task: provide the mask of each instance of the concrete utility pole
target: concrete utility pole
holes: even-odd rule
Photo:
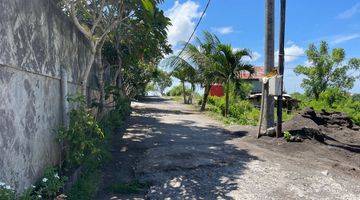
[[[265,62],[264,64],[265,70],[264,70],[266,75],[270,73],[274,68],[274,23],[275,25],[274,18],[274,0],[265,0]],[[263,116],[263,120],[262,128],[263,126],[266,130],[267,129],[274,126],[274,100],[273,96],[269,96],[269,85],[268,83],[263,85],[263,88],[262,95],[264,95],[262,104],[263,108],[264,115]]]
[[[279,61],[278,74],[282,76],[283,76],[284,73],[284,48],[285,32],[286,12],[286,0],[281,0],[281,14],[279,43]],[[276,137],[278,137],[282,135],[282,107],[283,81],[283,77],[281,79],[281,89],[280,87],[281,93],[279,97],[278,95],[277,106],[277,126]]]

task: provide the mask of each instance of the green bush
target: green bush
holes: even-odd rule
[[[67,195],[69,200],[83,200],[94,199],[100,183],[101,178],[101,174],[100,171],[96,170],[94,171],[89,171],[82,173],[80,177],[71,189]]]
[[[254,106],[250,101],[246,100],[241,100],[241,98],[232,98],[230,102],[229,111],[229,116],[227,120],[226,118],[226,122],[230,122],[235,123],[242,125],[258,125],[258,123],[260,115],[260,111],[259,109],[254,107]],[[222,115],[224,113],[225,109],[225,98],[223,97],[209,97],[208,101],[208,105],[207,109],[212,112],[217,113]],[[287,113],[285,109],[283,112],[283,120],[286,121],[291,119],[293,115]]]
[[[242,100],[242,101],[237,102],[230,105],[229,115],[232,117],[233,117],[238,120],[238,123],[244,125],[250,124],[251,125],[256,125],[258,120],[259,120],[259,110],[255,108],[254,107],[249,101]]]
[[[235,122],[242,125],[257,125],[259,117],[259,110],[252,105],[253,104],[248,101],[244,100],[237,100],[233,99],[230,103],[229,112],[229,117]],[[225,111],[225,98],[223,97],[209,97],[208,102],[208,110],[219,114],[223,114]]]
[[[121,194],[137,194],[139,193],[148,187],[148,184],[144,184],[137,181],[133,181],[135,182],[125,183],[117,183],[112,185],[107,189],[110,191],[114,193]]]
[[[360,125],[360,101],[358,101],[352,97],[347,93],[338,89],[334,88],[330,88],[320,94],[319,100],[317,100],[310,98],[305,95],[301,94],[296,94],[294,97],[299,100],[301,100],[300,109],[304,109],[306,107],[313,107],[315,110],[319,111],[323,109],[330,112],[332,111],[343,112],[347,114],[351,118],[355,124]]]
[[[44,200],[52,200],[56,198],[57,196],[61,194],[61,190],[65,184],[65,182],[67,179],[65,176],[61,177],[58,172],[54,167],[49,167],[45,169],[43,177],[37,182],[36,186],[32,186],[25,191],[18,199],[21,200],[34,200],[39,199]]]
[[[47,199],[51,200],[55,198],[59,193],[60,190],[64,185],[67,178],[65,177],[60,177],[57,171],[52,167],[48,167],[50,168],[45,169],[44,175],[43,177],[38,183],[35,189],[35,194],[42,199]]]
[[[284,139],[288,142],[290,142],[292,136],[289,131],[285,131],[284,134]]]
[[[183,90],[182,85],[177,85],[179,86],[176,86],[170,89],[166,94],[168,96],[182,96],[183,94]],[[192,92],[191,89],[186,88],[186,92],[185,90],[186,95],[192,94],[190,93]]]
[[[353,94],[352,96],[352,100],[355,101],[360,101],[360,94]]]
[[[328,88],[328,89],[320,94],[320,96],[319,100],[325,102],[327,106],[331,107],[332,108],[337,105],[341,104],[347,100],[348,99],[350,99],[350,97],[346,92],[342,91],[338,88]]]
[[[72,169],[81,165],[87,164],[92,165],[96,165],[100,163],[105,153],[103,147],[104,139],[105,137],[104,132],[95,118],[92,114],[90,110],[86,109],[85,98],[82,96],[77,96],[75,97],[69,98],[69,101],[77,104],[77,108],[70,111],[70,123],[67,129],[63,128],[58,131],[58,136],[59,140],[65,144],[64,151],[65,149],[65,155],[64,166],[68,169]]]
[[[113,131],[117,128],[118,128],[122,127],[127,116],[129,116],[131,112],[130,100],[126,98],[117,96],[119,97],[114,97],[115,101],[115,108],[107,113],[101,120],[101,125],[104,131],[109,134]]]
[[[114,109],[110,111],[98,122],[91,112],[91,111],[86,108],[85,99],[83,96],[76,96],[68,99],[69,101],[76,105],[75,109],[71,110],[70,115],[70,123],[68,129],[60,129],[58,136],[59,140],[65,144],[65,152],[64,169],[70,172],[81,165],[82,167],[81,175],[79,179],[71,189],[68,195],[70,199],[93,199],[98,187],[101,175],[99,169],[101,165],[109,155],[110,139],[113,131],[117,128],[122,127],[125,119],[130,114],[131,108],[129,99],[123,97],[117,89],[108,87],[107,90],[107,99],[112,95],[115,105]]]
[[[15,199],[15,191],[11,186],[4,184],[6,183],[0,182],[0,200],[11,200]]]

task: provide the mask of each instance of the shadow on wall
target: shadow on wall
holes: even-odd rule
[[[141,182],[150,183],[151,187],[146,197],[150,199],[162,199],[166,198],[177,199],[214,199],[218,198],[225,199],[232,199],[226,195],[232,191],[238,189],[238,185],[234,180],[239,178],[247,167],[247,163],[258,158],[249,154],[246,150],[239,149],[233,145],[226,142],[232,138],[245,136],[248,133],[244,132],[235,135],[223,134],[227,131],[218,127],[210,125],[199,125],[197,121],[187,118],[191,113],[176,112],[157,108],[135,108],[134,113],[131,117],[127,136],[124,137],[127,147],[135,147],[142,152],[138,163],[135,170],[136,175]],[[171,122],[163,122],[158,118],[166,114],[175,115],[182,115],[187,119]],[[152,101],[148,99],[146,102],[155,102],[159,100]]]

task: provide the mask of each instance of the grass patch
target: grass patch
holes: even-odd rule
[[[100,183],[101,179],[101,172],[98,170],[94,172],[87,172],[83,174],[82,175],[71,189],[67,195],[69,200],[83,200],[94,199],[99,188]]]
[[[183,97],[181,96],[170,96],[169,98],[174,101],[178,102],[182,102],[183,104]]]
[[[121,194],[138,194],[142,192],[149,187],[149,184],[141,183],[137,181],[133,181],[135,182],[125,183],[116,183],[112,185],[108,188],[108,191],[110,191],[114,193]]]
[[[227,125],[231,125],[235,124],[242,125],[250,125],[257,126],[260,114],[260,110],[252,105],[249,101],[245,100],[232,100],[228,117],[224,117],[223,114],[225,108],[225,104],[224,97],[209,97],[209,100],[206,106],[206,115],[207,115]],[[294,116],[294,112],[289,114],[283,109],[283,121],[288,121]],[[170,99],[180,103],[183,101],[182,97],[177,96],[173,97],[170,97]],[[194,99],[194,102],[198,102],[202,100],[200,97]],[[196,104],[192,104],[196,109],[200,109],[200,106]],[[277,117],[275,112],[275,121]],[[276,113],[276,107],[275,110]]]

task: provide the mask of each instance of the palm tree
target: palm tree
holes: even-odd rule
[[[197,75],[196,71],[192,65],[184,59],[180,57],[176,56],[172,56],[166,59],[165,60],[165,65],[167,65],[174,70],[171,73],[171,75],[180,80],[182,86],[183,92],[182,91],[183,94],[184,104],[191,103],[192,103],[193,95],[195,91],[195,84],[197,81]],[[186,99],[186,91],[185,82],[190,82],[190,83],[192,87],[192,94],[190,94],[190,97],[188,102]]]
[[[216,35],[206,31],[204,31],[203,36],[203,40],[197,37],[196,38],[196,45],[192,44],[188,44],[185,50],[185,57],[190,60],[194,63],[196,72],[197,72],[198,84],[199,82],[203,88],[204,86],[204,92],[203,96],[200,110],[204,112],[207,101],[210,90],[211,85],[215,80],[215,68],[214,61],[213,57],[216,52],[216,49],[220,42]]]
[[[231,45],[227,45],[221,44],[217,46],[217,52],[214,56],[215,61],[216,75],[218,81],[222,83],[225,87],[225,109],[224,116],[227,117],[229,112],[229,103],[230,83],[234,82],[237,78],[235,73],[244,70],[253,73],[254,70],[252,65],[244,63],[242,59],[245,57],[251,57],[251,53],[248,49],[243,49],[234,51]]]

